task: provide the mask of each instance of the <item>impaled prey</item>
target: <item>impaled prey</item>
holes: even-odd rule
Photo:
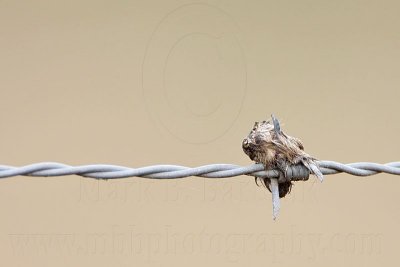
[[[322,182],[323,176],[316,162],[316,159],[304,152],[304,147],[302,143],[298,138],[292,137],[286,134],[281,130],[279,121],[272,115],[272,120],[270,121],[255,122],[252,130],[242,143],[242,147],[244,151],[251,159],[257,163],[262,163],[266,169],[277,169],[282,177],[287,177],[287,173],[288,167],[292,165],[303,164],[310,172],[318,177]],[[283,178],[284,182],[279,183],[279,197],[282,198],[286,196],[291,191],[292,181]],[[255,179],[257,186],[259,179],[271,192],[271,179],[256,177]]]

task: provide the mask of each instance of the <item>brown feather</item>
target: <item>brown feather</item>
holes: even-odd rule
[[[273,122],[269,121],[255,122],[252,130],[242,143],[242,147],[245,153],[253,160],[257,163],[262,163],[266,169],[278,169],[285,177],[287,168],[292,165],[302,164],[308,168],[310,172],[316,174],[321,179],[322,175],[316,163],[316,160],[305,152],[303,144],[300,139],[288,135],[281,130],[275,131]],[[293,184],[289,181],[284,182],[279,184],[279,195],[281,198],[290,193]],[[270,178],[260,178],[264,186],[270,191]],[[255,181],[258,186],[258,178],[256,177]]]

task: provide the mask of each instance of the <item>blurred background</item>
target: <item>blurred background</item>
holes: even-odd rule
[[[240,146],[255,121],[268,119],[272,112],[280,119],[286,132],[301,139],[307,152],[319,159],[339,161],[345,163],[361,161],[384,163],[399,160],[400,34],[399,2],[394,1],[205,1],[198,3],[187,1],[4,1],[0,2],[0,148],[0,164],[16,166],[45,161],[55,161],[73,165],[104,163],[135,167],[157,164],[196,166],[214,163],[252,164]],[[296,183],[290,195],[284,199],[278,221],[272,221],[270,192],[254,184],[254,178],[243,176],[230,179],[210,180],[194,177],[169,181],[156,181],[136,178],[102,181],[71,176],[48,178],[17,177],[0,180],[0,247],[2,262],[9,266],[202,266],[268,266],[374,266],[383,263],[387,266],[398,266],[398,243],[400,236],[399,177],[383,174],[363,178],[342,174],[328,177],[321,184],[312,176],[309,181]]]

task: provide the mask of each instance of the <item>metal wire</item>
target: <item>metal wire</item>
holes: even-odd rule
[[[72,166],[64,164],[52,162],[44,162],[18,167],[0,165],[0,178],[5,178],[22,175],[26,176],[43,177],[55,176],[76,175],[99,179],[112,179],[134,177],[139,177],[155,179],[173,179],[194,176],[209,178],[227,178],[242,175],[247,175],[260,177],[279,178],[279,172],[275,170],[264,170],[263,164],[255,164],[243,167],[231,164],[212,164],[193,168],[175,165],[156,165],[138,168],[131,168],[120,166],[98,164],[94,165]],[[367,176],[382,173],[386,173],[396,175],[400,175],[400,162],[394,162],[382,164],[367,162],[361,162],[346,164],[333,161],[319,161],[318,164],[323,174],[328,175],[344,172],[356,176]],[[293,179],[300,178],[306,176],[308,177],[309,173],[304,167],[294,166],[291,170]]]

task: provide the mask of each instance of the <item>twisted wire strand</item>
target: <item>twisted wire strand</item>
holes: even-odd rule
[[[77,175],[85,177],[100,179],[113,179],[133,177],[139,177],[155,179],[174,179],[195,176],[210,178],[226,178],[244,175],[273,178],[279,178],[279,172],[276,170],[264,170],[263,164],[255,164],[247,166],[240,166],[232,164],[212,164],[192,168],[183,166],[173,165],[156,165],[137,168],[132,168],[114,165],[97,164],[93,165],[72,166],[60,163],[52,162],[43,162],[19,167],[0,165],[0,178],[6,178],[20,175],[38,177],[46,177],[72,175]],[[333,161],[319,161],[318,164],[323,174],[328,175],[340,173],[344,172],[356,176],[368,176],[380,173],[386,173],[396,175],[400,175],[400,162],[394,162],[382,164],[367,162],[361,162],[345,164]],[[293,178],[308,177],[309,172],[304,166],[293,166],[290,171]]]

